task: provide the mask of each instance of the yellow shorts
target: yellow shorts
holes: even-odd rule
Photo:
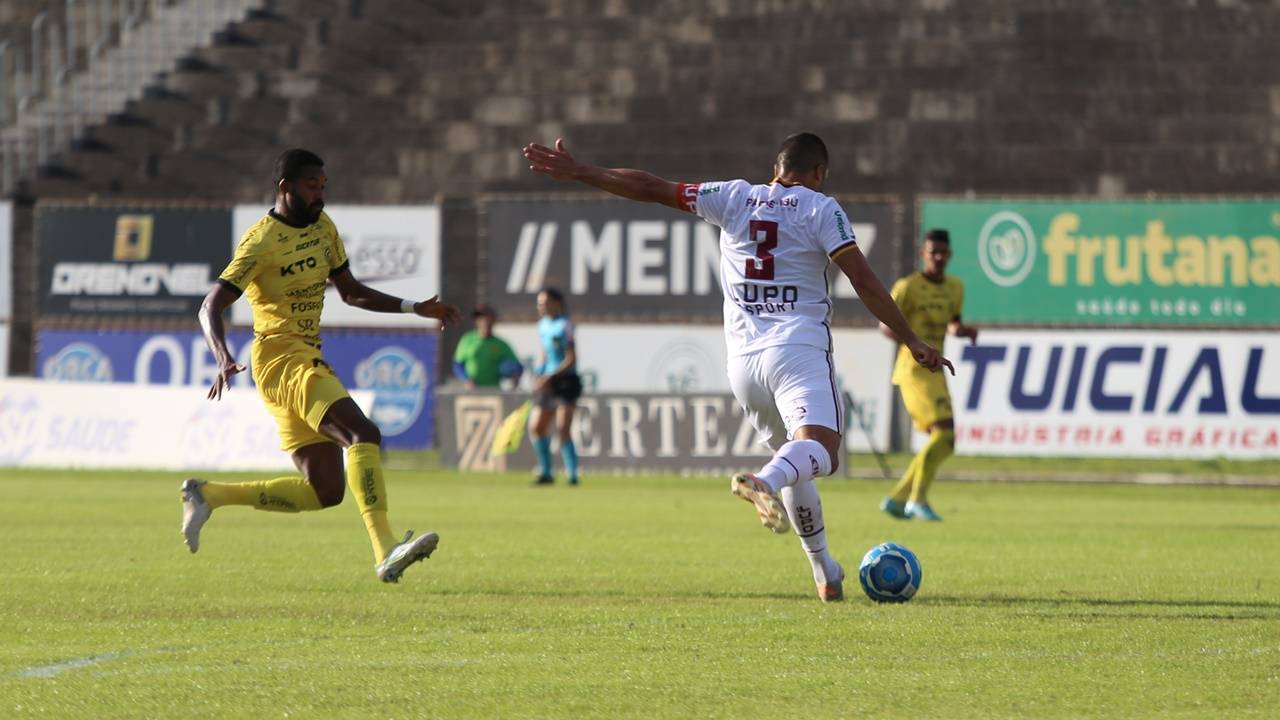
[[[949,391],[942,371],[934,373],[922,370],[918,373],[914,372],[900,382],[899,386],[905,406],[916,427],[923,432],[928,432],[935,423],[954,418]]]
[[[252,346],[252,373],[259,394],[278,426],[282,449],[289,453],[306,445],[332,441],[317,430],[325,414],[334,402],[350,396],[324,359],[319,348],[293,336],[272,336],[267,338],[256,338]]]

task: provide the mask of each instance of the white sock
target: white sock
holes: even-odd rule
[[[776,492],[787,486],[792,486],[815,477],[829,475],[832,470],[830,456],[820,442],[805,439],[789,441],[776,451],[772,459],[756,475]]]
[[[815,482],[810,479],[781,490],[781,497],[793,527],[811,564],[815,583],[825,583],[836,578],[838,565],[828,550],[820,495]]]

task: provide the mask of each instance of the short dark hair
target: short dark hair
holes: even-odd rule
[[[541,288],[540,293],[546,294],[550,298],[559,302],[563,305],[564,301],[563,293],[559,289],[552,287],[547,287]]]
[[[280,180],[287,180],[291,181],[297,179],[306,167],[324,167],[324,162],[317,154],[304,149],[294,148],[285,151],[278,157],[275,168],[276,180],[277,184]]]
[[[930,229],[925,235],[925,240],[949,245],[950,243],[949,232],[945,229]]]
[[[828,152],[824,142],[817,135],[807,132],[801,132],[787,137],[780,146],[776,161],[781,170],[785,171],[806,172],[811,171],[819,165],[828,163]]]

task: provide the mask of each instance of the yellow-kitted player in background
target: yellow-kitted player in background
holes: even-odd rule
[[[396,582],[408,566],[432,554],[439,540],[434,532],[397,541],[387,519],[387,495],[381,466],[379,429],[352,400],[321,354],[320,321],[327,285],[333,283],[345,303],[372,312],[404,312],[452,323],[459,318],[458,310],[433,298],[423,301],[403,300],[370,288],[352,276],[341,236],[323,209],[326,179],[321,158],[304,149],[285,151],[276,162],[276,206],[243,235],[232,260],[204,300],[198,315],[205,338],[220,368],[207,397],[218,400],[234,375],[245,370],[231,355],[226,345],[223,312],[243,294],[249,300],[255,320],[251,370],[261,399],[277,422],[282,446],[302,474],[246,483],[207,482],[193,477],[182,484],[183,512],[182,531],[191,553],[199,549],[201,529],[216,508],[239,505],[280,512],[314,511],[342,503],[345,485],[350,486],[373,543],[376,575],[384,582]]]
[[[881,509],[896,518],[935,521],[942,520],[928,503],[928,491],[940,465],[953,454],[955,434],[951,400],[944,374],[922,370],[905,347],[900,346],[891,382],[899,387],[906,408],[917,429],[930,433],[928,442],[914,458],[890,495],[881,502]],[[963,324],[961,317],[964,292],[963,283],[957,277],[944,275],[951,254],[949,233],[942,228],[927,232],[921,253],[923,270],[897,280],[890,293],[914,331],[930,346],[941,348],[947,331],[976,343],[978,332],[976,328]],[[892,339],[897,339],[882,323],[881,330]]]

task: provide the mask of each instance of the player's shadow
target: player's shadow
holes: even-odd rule
[[[919,604],[961,607],[994,607],[1034,611],[1038,609],[1099,617],[1170,619],[1252,620],[1267,619],[1280,619],[1280,602],[1200,599],[1146,598],[1111,598],[1065,595],[1058,597],[1014,597],[1004,596],[970,597],[939,595],[925,595],[914,599]],[[1140,608],[1152,608],[1152,612],[1140,612]]]

